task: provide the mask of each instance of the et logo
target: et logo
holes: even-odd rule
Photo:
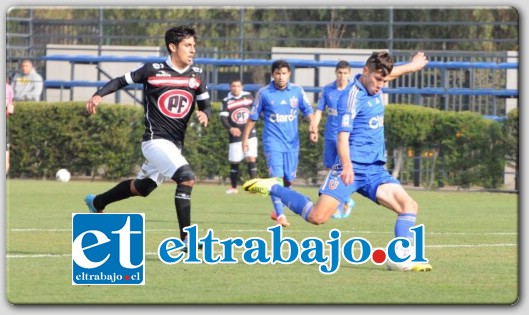
[[[145,235],[144,231],[145,221],[143,213],[108,214],[102,213],[95,214],[83,213],[73,213],[72,218],[72,285],[143,285],[145,270]]]

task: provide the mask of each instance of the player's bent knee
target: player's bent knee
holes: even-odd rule
[[[405,210],[409,212],[410,211],[416,213],[418,212],[418,205],[416,201],[410,198],[410,199],[407,203]]]
[[[417,212],[419,211],[419,207],[416,201],[414,200],[413,199],[413,204],[412,208]]]
[[[133,181],[133,184],[136,191],[139,196],[147,197],[149,194],[157,188],[157,183],[153,180],[149,178],[146,178],[142,179],[137,179]]]
[[[190,166],[188,165],[183,165],[175,172],[171,178],[173,180],[178,184],[184,183],[184,182],[188,184],[189,185],[193,185],[193,184],[195,180],[195,176]]]
[[[182,184],[177,184],[177,187],[175,193],[175,199],[177,199],[190,200],[193,187],[188,185]]]
[[[411,199],[407,200],[398,206],[400,207],[396,209],[397,213],[402,214],[406,213],[417,214],[419,210],[418,207],[418,205],[416,201],[410,198]]]
[[[315,225],[320,225],[325,223],[329,220],[329,216],[325,215],[324,213],[320,213],[316,211],[314,211],[309,215],[308,219],[308,222]]]
[[[320,218],[309,218],[309,222],[315,225],[321,225],[327,222],[327,220],[324,220]]]

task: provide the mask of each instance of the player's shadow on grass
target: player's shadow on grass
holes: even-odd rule
[[[346,262],[342,262],[340,265],[340,269],[361,269],[366,270],[379,271],[386,272],[391,271],[387,269],[385,265],[381,266],[369,265],[355,265],[349,264]]]

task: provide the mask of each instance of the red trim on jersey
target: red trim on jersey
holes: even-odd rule
[[[227,109],[230,110],[235,108],[245,106],[250,105],[254,102],[252,100],[247,98],[242,98],[244,99],[235,100],[231,100],[227,102]]]
[[[189,112],[193,106],[193,96],[190,92],[183,90],[169,90],[160,95],[157,105],[159,110],[166,116],[170,118],[176,119],[180,119],[186,116]]]
[[[231,120],[237,124],[245,124],[247,121],[250,114],[250,110],[246,107],[242,107],[242,108],[237,109],[231,113]]]
[[[200,79],[193,77],[188,78],[176,77],[158,77],[154,76],[148,78],[148,84],[158,87],[188,87],[192,89],[197,89],[201,83]]]

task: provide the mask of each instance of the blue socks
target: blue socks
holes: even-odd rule
[[[415,214],[403,213],[404,214],[399,214],[396,221],[394,229],[395,237],[402,237],[410,239],[410,240],[413,239],[413,234],[409,229],[414,226],[415,226],[416,219],[416,215]]]
[[[270,195],[273,204],[274,210],[276,214],[277,217],[284,214],[283,206],[284,208],[284,206],[280,198]]]
[[[313,204],[309,198],[293,190],[284,187],[280,185],[273,185],[270,191],[270,195],[277,198],[280,198],[281,202],[284,204],[295,213],[307,220],[308,217],[313,208]]]
[[[280,199],[280,201],[295,213],[307,220],[314,205],[312,201],[306,196],[300,193],[280,185],[273,185],[270,191],[270,194],[275,203],[275,198]],[[398,215],[394,229],[395,237],[401,237],[409,239],[413,239],[413,232],[409,231],[411,227],[415,226],[416,218],[416,214],[404,213]]]

